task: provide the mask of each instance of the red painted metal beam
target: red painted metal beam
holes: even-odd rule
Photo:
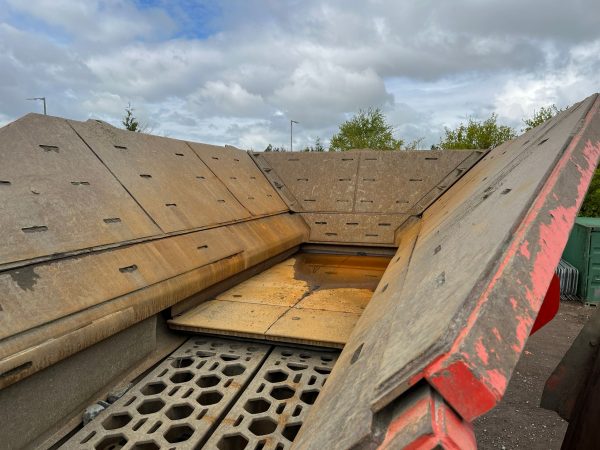
[[[481,294],[450,350],[430,364],[424,371],[425,378],[465,419],[470,421],[494,407],[503,396],[508,382],[506,361],[515,362],[521,353],[535,321],[561,256],[578,211],[586,193],[600,156],[600,130],[595,130],[591,135],[587,135],[593,120],[596,129],[599,124],[600,99],[596,98],[577,134],[570,141],[520,225],[515,231],[511,242],[490,281]],[[490,354],[496,352],[496,341],[510,339],[513,358],[490,359]],[[493,319],[502,319],[503,337],[494,332]],[[511,312],[507,313],[506,305],[510,305]]]
[[[385,450],[401,448],[408,450],[427,450],[437,448],[442,448],[452,450],[468,450],[477,448],[472,426],[469,422],[462,420],[443,400],[437,393],[427,386],[421,386],[412,396],[405,406],[398,411],[394,419],[389,423],[382,442],[378,447],[379,450]]]

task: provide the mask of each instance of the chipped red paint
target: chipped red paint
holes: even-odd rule
[[[477,354],[479,358],[483,363],[485,365],[487,365],[489,360],[489,356],[487,351],[481,339],[480,338],[476,344],[476,348]]]
[[[534,320],[529,316],[517,315],[516,318],[517,323],[516,332],[516,337],[518,342],[512,346],[513,350],[518,353],[520,353],[524,347],[527,339],[530,333],[529,332],[531,326]]]
[[[443,448],[460,450],[477,449],[476,441],[472,426],[469,422],[464,421],[450,408],[445,403],[439,402],[438,407],[439,415],[439,419],[436,425],[443,424],[444,433],[439,433],[441,436],[441,447]]]
[[[493,329],[492,327],[492,332],[498,341],[502,341],[502,338],[499,331],[495,326]]]
[[[528,247],[529,244],[526,240],[521,246],[520,248],[521,254],[527,258],[528,259],[530,259],[530,253]]]
[[[470,356],[472,350],[466,342],[468,337],[476,342],[474,353],[484,354],[478,345],[484,345],[484,334],[477,337],[472,335],[485,305],[493,294],[495,301],[501,301],[501,294],[494,291],[500,281],[511,276],[511,272],[520,267],[529,267],[529,279],[525,280],[527,286],[520,284],[525,289],[524,298],[511,298],[510,302],[515,314],[514,329],[507,328],[516,339],[513,349],[518,356],[522,350],[549,286],[579,208],[587,190],[600,155],[600,142],[587,141],[581,151],[578,147],[584,132],[600,108],[600,101],[598,97],[585,117],[584,124],[564,151],[520,225],[513,235],[512,240],[490,281],[476,302],[466,321],[464,328],[460,331],[450,350],[426,368],[423,373],[432,386],[460,413],[463,418],[470,421],[492,408],[500,399],[505,391],[509,374],[504,374],[497,370],[493,372],[472,362]],[[579,174],[576,197],[562,199],[555,190],[559,184],[561,174],[565,172],[568,164],[575,164]],[[540,248],[533,254],[530,239],[538,236],[535,245]],[[587,163],[585,167],[577,164],[577,157],[582,155]],[[479,334],[489,332],[483,324],[475,332]],[[555,206],[551,204],[556,201],[569,203]]]
[[[496,387],[503,392],[505,391],[508,383],[508,379],[499,371],[495,369],[485,371],[487,380],[489,380],[489,384]]]
[[[472,425],[464,421],[441,400],[439,396],[435,394],[418,401],[389,424],[384,440],[378,448],[379,450],[396,448],[395,439],[402,433],[412,434],[418,432],[419,427],[418,423],[429,416],[431,423],[431,433],[415,436],[413,442],[404,446],[404,450],[429,450],[435,448],[442,448],[454,450],[468,450],[477,448]]]
[[[413,386],[423,378],[423,377],[422,373],[417,373],[417,374],[410,378],[408,382],[408,386]]]
[[[423,415],[427,414],[428,405],[431,399],[424,398],[418,401],[402,414],[391,421],[387,428],[386,435],[382,443],[379,447],[379,449],[386,449],[393,439],[403,430],[419,420]],[[425,436],[429,438],[434,436]]]

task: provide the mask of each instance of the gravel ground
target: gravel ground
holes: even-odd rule
[[[541,409],[539,405],[545,382],[565,353],[595,308],[586,307],[579,303],[563,301],[555,318],[530,338],[510,380],[506,393],[501,403],[494,409],[473,423],[479,449],[522,449],[545,450],[560,449],[568,424],[554,412]]]

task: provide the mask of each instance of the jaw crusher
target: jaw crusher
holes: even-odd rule
[[[550,319],[558,301],[554,272],[600,157],[600,98],[596,93],[527,133],[488,151],[377,151],[365,149],[337,153],[255,152],[129,132],[94,119],[84,122],[30,114],[0,129],[0,431],[4,448],[193,449],[461,448],[477,448],[471,422],[500,402],[529,334]]]

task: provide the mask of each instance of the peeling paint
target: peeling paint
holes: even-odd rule
[[[489,349],[484,343],[489,330],[481,320],[484,306],[491,298],[498,299],[498,291],[504,285],[520,286],[509,300],[515,315],[508,317],[507,329],[516,341],[511,347],[517,355],[521,353],[542,303],[579,207],[584,197],[600,154],[600,142],[593,143],[588,140],[582,150],[579,142],[593,118],[597,118],[600,110],[600,99],[597,98],[586,114],[583,125],[571,140],[513,235],[502,259],[480,295],[445,357],[428,365],[424,372],[427,379],[465,419],[471,420],[489,410],[502,396],[507,384],[507,378],[503,373],[499,358],[496,367],[487,370],[470,364],[464,355],[473,352],[483,361],[482,355],[489,356]],[[587,168],[578,167],[579,177],[572,177],[569,173],[569,165],[573,165],[582,155],[587,162]],[[510,283],[509,277],[525,271],[529,271],[529,278],[524,284]],[[517,361],[514,357],[507,357],[508,361]],[[557,196],[558,188],[562,188],[561,195]],[[524,290],[522,298],[518,292]],[[451,376],[446,373],[450,368]]]
[[[495,326],[492,330],[492,332],[498,341],[502,341],[502,338],[499,331]]]
[[[477,341],[476,346],[476,350],[477,354],[484,365],[488,365],[489,360],[489,356],[487,351],[482,341],[482,337]]]
[[[528,248],[529,244],[529,242],[528,241],[524,241],[520,248],[521,253],[525,258],[530,259],[530,255],[531,256]]]
[[[514,350],[519,352],[523,349],[527,339],[529,335],[529,331],[531,326],[533,322],[532,318],[529,316],[518,315],[516,318],[518,324],[516,330],[516,337],[518,341],[518,346],[513,346]]]
[[[486,376],[490,385],[494,387],[498,392],[505,392],[508,382],[507,377],[498,370],[496,369],[486,371]]]

